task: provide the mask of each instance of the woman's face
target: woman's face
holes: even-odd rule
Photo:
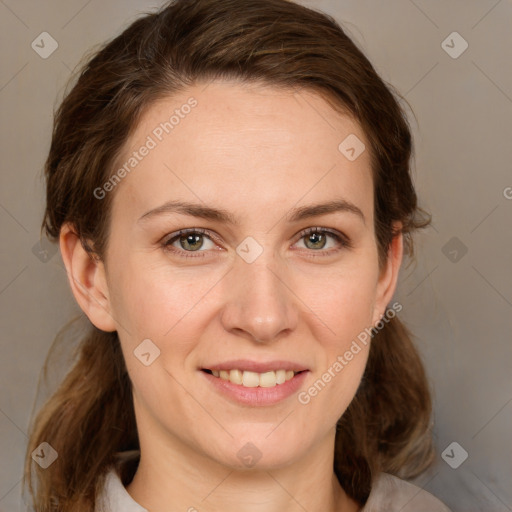
[[[156,451],[170,449],[233,467],[251,466],[272,467],[289,464],[326,443],[332,443],[336,423],[356,393],[367,359],[369,344],[361,343],[361,334],[380,319],[393,293],[401,251],[394,263],[379,272],[373,213],[373,191],[368,143],[358,124],[333,110],[321,97],[309,92],[292,93],[257,85],[218,82],[199,84],[152,106],[143,117],[118,161],[120,183],[101,189],[114,195],[105,263],[107,304],[113,320],[108,328],[118,330],[133,390],[141,446]]]

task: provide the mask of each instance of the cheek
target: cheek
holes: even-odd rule
[[[371,326],[374,304],[376,296],[378,272],[372,263],[365,265],[361,262],[351,267],[346,267],[339,271],[301,277],[298,294],[306,305],[318,316],[319,323],[324,325],[324,331],[331,335],[322,337],[335,349],[340,350],[353,338],[366,328]]]
[[[366,366],[371,342],[371,325],[373,301],[375,290],[375,283],[371,278],[363,281],[359,278],[349,279],[345,276],[336,280],[330,280],[328,290],[310,296],[310,300],[316,304],[312,308],[319,318],[314,336],[319,344],[319,358],[316,370],[305,387],[297,396],[298,407],[305,408],[303,418],[322,418],[321,428],[327,430],[333,427],[346,410],[356,393]],[[301,428],[308,429],[306,423]]]
[[[116,320],[128,331],[130,339],[147,338],[164,339],[180,328],[181,322],[186,319],[188,325],[193,324],[190,319],[196,319],[208,301],[205,299],[219,277],[216,273],[196,268],[192,270],[178,270],[165,262],[156,266],[147,264],[144,258],[135,257],[125,262],[117,271],[113,277],[113,293],[111,297],[111,303]]]
[[[309,325],[316,325],[314,336],[322,347],[319,364],[303,392],[296,397],[300,405],[309,409],[307,417],[323,417],[325,429],[333,426],[347,408],[356,393],[366,366],[370,347],[373,306],[375,298],[378,273],[375,261],[369,258],[367,262],[359,261],[357,265],[329,275],[301,278],[301,296],[318,318],[318,321]],[[316,287],[311,285],[316,282]]]

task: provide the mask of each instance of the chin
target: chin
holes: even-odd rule
[[[237,435],[230,429],[233,438],[229,437],[224,445],[218,447],[214,459],[224,465],[237,470],[243,469],[270,470],[290,465],[295,460],[300,457],[300,453],[306,446],[304,435],[299,436],[292,435],[282,424],[276,428],[277,422],[273,424],[265,424],[256,429],[254,423],[241,434]]]

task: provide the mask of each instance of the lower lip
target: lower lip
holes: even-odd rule
[[[291,379],[273,387],[245,387],[217,377],[203,371],[200,371],[212,386],[221,394],[231,400],[239,404],[254,406],[267,406],[275,404],[289,397],[298,391],[307,375],[310,371],[304,371],[297,374]]]

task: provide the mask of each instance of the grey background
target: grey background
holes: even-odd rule
[[[512,2],[508,0],[393,0],[389,1],[313,0],[301,3],[332,14],[363,49],[382,76],[404,95],[417,117],[411,117],[416,143],[414,178],[422,205],[433,213],[433,227],[417,236],[417,261],[402,270],[396,299],[405,305],[401,317],[414,332],[431,378],[435,401],[435,439],[439,456],[435,467],[415,481],[445,501],[455,512],[512,510],[512,459],[510,434],[512,422],[511,339],[512,325],[512,89]],[[59,328],[77,312],[59,255],[49,252],[46,263],[34,247],[38,242],[44,199],[41,170],[49,147],[53,106],[57,105],[68,77],[86,51],[118,33],[140,13],[162,4],[158,1],[130,0],[50,0],[46,1],[0,0],[0,29],[2,66],[0,71],[1,153],[0,223],[2,232],[0,278],[1,349],[0,364],[0,511],[23,510],[20,497],[22,468],[28,422],[36,395],[37,382],[46,353]],[[48,31],[60,46],[51,56],[43,60],[30,46],[42,31]],[[469,454],[467,460],[455,470],[448,466],[440,454],[455,441]],[[443,50],[442,42],[456,30],[470,46],[456,59]],[[446,40],[453,52],[461,49],[460,41]],[[450,461],[460,460],[461,450],[455,447]]]

